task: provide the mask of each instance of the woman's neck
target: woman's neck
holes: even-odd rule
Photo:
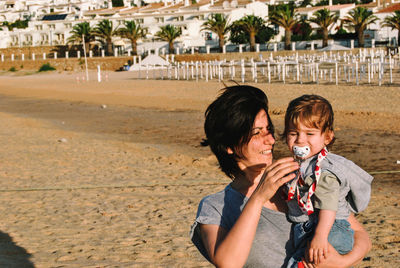
[[[231,187],[242,194],[249,198],[250,198],[257,187],[262,175],[262,173],[261,172],[258,176],[250,178],[249,177],[244,175],[238,176],[237,176],[231,184]],[[287,212],[287,206],[281,194],[281,190],[279,189],[273,197],[264,204],[264,207],[266,207],[272,210],[274,210],[282,212]]]
[[[262,172],[252,172],[250,175],[248,172],[236,176],[232,183],[231,184],[232,188],[233,188],[247,197],[250,198],[252,194],[257,187],[262,175]]]

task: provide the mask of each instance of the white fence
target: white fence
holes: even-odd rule
[[[341,83],[351,83],[356,85],[365,84],[392,84],[400,82],[400,65],[398,56],[393,57],[390,53],[387,56],[383,50],[374,51],[360,50],[360,54],[345,53],[324,53],[318,56],[312,55],[299,56],[297,53],[292,56],[282,57],[273,57],[272,55],[267,59],[245,61],[244,59],[237,61],[229,61],[225,60],[219,61],[173,62],[170,66],[150,65],[139,65],[137,69],[139,79],[166,79],[204,81],[216,80],[220,81],[225,80],[234,80],[243,82],[265,82],[270,83],[274,82],[293,83],[333,83],[337,85]]]

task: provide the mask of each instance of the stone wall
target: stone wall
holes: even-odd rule
[[[77,56],[78,47],[54,46],[45,46],[41,47],[32,47],[12,48],[0,49],[0,55],[3,55],[4,61],[0,61],[0,70],[6,71],[13,67],[17,70],[32,70],[37,71],[43,64],[48,63],[59,71],[77,71],[84,70],[85,66],[85,62],[83,57],[79,58]],[[124,56],[116,57],[112,56],[108,57],[102,57],[99,56],[91,58],[87,57],[88,69],[97,69],[97,65],[100,65],[103,70],[117,71],[126,63],[133,61],[133,57]],[[69,59],[65,58],[66,51],[69,51]],[[43,53],[46,53],[46,59],[43,59]],[[35,60],[32,59],[32,54],[35,54]],[[55,59],[55,52],[57,52],[57,59]],[[14,54],[14,60],[12,60],[12,54]],[[24,60],[22,59],[22,55],[24,55]],[[83,56],[83,52],[80,53]]]
[[[54,47],[47,46],[43,47],[32,47],[14,48],[0,49],[0,55],[4,55],[4,61],[0,61],[0,70],[6,71],[13,67],[17,70],[32,70],[37,71],[43,64],[48,63],[59,71],[80,71],[85,69],[85,62],[83,57],[79,58],[76,57],[79,47],[54,46]],[[268,59],[272,55],[273,57],[280,56],[292,56],[297,53],[300,56],[306,54],[310,54],[314,55],[324,53],[320,51],[300,50],[302,51],[280,51],[274,52],[264,51],[260,52],[226,53],[227,54],[219,53],[203,54],[203,53],[175,55],[175,61],[180,62],[220,60],[238,60],[242,59],[249,60],[252,58],[256,61],[260,59],[260,55],[264,59]],[[94,51],[95,56],[91,58],[87,57],[88,69],[96,70],[99,64],[102,70],[116,71],[121,69],[125,63],[133,63],[133,57],[124,56],[116,57],[112,56],[106,57],[100,57],[98,51]],[[69,58],[65,59],[65,52],[69,50]],[[359,49],[354,49],[350,52],[357,54]],[[32,53],[35,53],[35,60],[32,60]],[[46,60],[43,59],[43,53],[46,53]],[[10,57],[14,53],[14,62]],[[54,56],[57,51],[57,60]],[[24,54],[24,60],[22,60],[22,54]],[[340,54],[344,54],[343,50]]]
[[[29,54],[29,58],[33,52],[37,55],[41,55],[44,53],[49,54],[53,52],[53,51],[57,51],[59,49],[57,47],[43,46],[41,47],[31,47],[11,48],[4,48],[0,49],[0,55],[4,55],[6,59],[11,58],[11,54],[13,54],[20,57],[21,54],[25,54],[26,59],[27,58]]]
[[[83,58],[79,59],[75,58],[71,58],[67,59],[63,58],[61,59],[47,59],[25,60],[23,61],[19,59],[14,61],[8,60],[1,62],[0,60],[0,70],[6,71],[13,67],[17,70],[29,70],[38,71],[40,67],[44,64],[48,63],[59,71],[80,71],[85,69],[85,62]],[[97,66],[100,65],[102,70],[116,71],[121,69],[126,62],[132,61],[132,57],[98,57],[94,58],[88,58],[87,61],[88,65],[88,69],[97,69]]]

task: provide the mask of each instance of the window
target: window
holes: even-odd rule
[[[173,17],[173,21],[183,21],[183,16],[176,16],[178,17]]]
[[[57,34],[56,37],[57,40],[60,41],[64,41],[64,34]]]

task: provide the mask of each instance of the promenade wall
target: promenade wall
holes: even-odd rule
[[[80,71],[85,69],[85,63],[82,51],[80,59],[77,57],[78,51],[77,47],[68,48],[64,46],[44,46],[42,47],[32,47],[12,48],[0,49],[0,55],[3,55],[3,60],[0,60],[0,70],[7,71],[11,68],[18,70],[30,70],[37,71],[43,64],[48,63],[59,71]],[[210,53],[211,54],[201,53],[174,55],[174,60],[179,62],[186,61],[198,61],[225,60],[229,61],[242,59],[249,60],[252,58],[256,61],[263,59],[267,59],[272,55],[273,57],[280,56],[292,56],[296,54],[300,55],[313,55],[322,54],[323,52],[315,50],[299,50],[297,51],[275,51],[248,52]],[[102,70],[115,71],[120,70],[124,64],[133,62],[133,56],[111,56],[101,57],[97,51],[94,51],[93,57],[87,57],[88,69],[95,70],[99,64]],[[352,50],[346,51],[347,54],[352,53],[357,54],[360,49],[357,48]],[[69,58],[65,57],[67,49],[69,53]],[[32,54],[35,54],[35,60],[32,59]],[[46,54],[46,59],[43,59],[43,54]],[[343,51],[334,53],[345,53]],[[14,55],[14,59],[12,61],[12,55]],[[55,56],[57,51],[57,59]],[[24,54],[24,59],[21,58]]]

